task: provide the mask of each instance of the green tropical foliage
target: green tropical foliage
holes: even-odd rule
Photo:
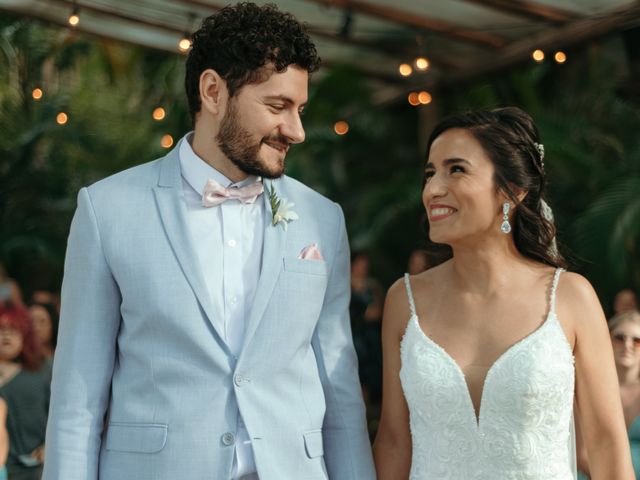
[[[353,248],[369,250],[377,274],[386,285],[403,273],[410,250],[423,244],[421,193],[422,148],[426,134],[424,121],[463,109],[518,105],[535,116],[546,148],[546,167],[549,177],[549,195],[563,241],[579,269],[593,282],[606,305],[616,289],[628,285],[640,288],[640,155],[638,103],[624,93],[629,71],[621,40],[614,37],[570,53],[567,64],[526,64],[495,76],[433,92],[434,104],[415,108],[404,102],[382,107],[373,106],[373,86],[348,67],[335,67],[313,79],[305,122],[307,141],[290,152],[288,172],[343,205]],[[183,91],[183,58],[80,36],[71,31],[2,15],[0,25],[0,258],[27,291],[42,287],[54,289],[59,285],[67,233],[79,188],[116,171],[156,158],[166,152],[159,139],[169,133],[176,140],[190,128]],[[332,129],[337,120],[349,121],[348,134],[337,136]],[[160,104],[167,110],[166,118],[158,123],[151,118],[151,111]],[[68,114],[68,123],[59,126],[54,119],[61,110]],[[30,94],[37,86],[45,91],[41,100],[35,101]]]
[[[182,62],[180,58],[90,39],[66,30],[8,17],[0,17],[0,185],[0,258],[28,292],[36,288],[57,289],[60,282],[66,239],[78,188],[119,170],[160,156],[164,150],[160,145],[161,135],[169,133],[176,137],[187,128],[184,102],[181,97]],[[153,122],[151,111],[162,103],[168,115],[162,123]],[[64,111],[69,118],[65,125],[56,124],[56,115]],[[41,88],[44,94],[39,101],[31,97],[34,88]]]

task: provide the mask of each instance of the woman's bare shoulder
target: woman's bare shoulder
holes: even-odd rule
[[[387,292],[385,303],[385,313],[397,313],[403,310],[409,311],[409,299],[405,281],[405,277],[401,277],[394,282],[390,287]]]
[[[575,334],[579,336],[581,331],[585,333],[606,331],[606,319],[597,295],[590,282],[583,276],[574,272],[565,272],[561,277],[558,285],[556,297],[556,308],[560,319],[569,322]]]
[[[407,323],[411,316],[410,301],[404,277],[401,277],[392,284],[387,293],[384,307],[383,322],[382,320],[383,335],[387,335],[397,339],[401,338],[406,328]]]
[[[557,297],[572,305],[577,303],[577,306],[585,306],[585,302],[588,306],[593,306],[594,302],[598,304],[598,298],[590,282],[583,275],[573,272],[563,272],[558,285]]]
[[[428,269],[418,274],[411,276],[410,279],[413,287],[414,283],[416,287],[424,290],[428,290],[438,283],[442,282],[443,278],[449,274],[451,265],[451,260],[448,260],[434,267]]]

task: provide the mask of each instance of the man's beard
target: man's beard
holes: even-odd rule
[[[268,137],[259,142],[255,143],[250,133],[240,125],[237,112],[234,101],[230,99],[227,111],[221,122],[220,130],[216,138],[219,148],[232,163],[242,171],[247,174],[272,179],[282,176],[284,172],[285,163],[284,158],[276,170],[272,169],[268,169],[267,165],[260,159],[259,155],[260,147],[265,140],[272,143],[288,146],[289,142],[286,138],[279,136]]]

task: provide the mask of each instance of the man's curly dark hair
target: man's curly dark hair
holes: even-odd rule
[[[223,8],[214,14],[204,19],[200,28],[192,36],[192,46],[186,62],[185,86],[191,118],[195,124],[195,114],[200,111],[201,105],[199,90],[199,79],[204,70],[213,69],[226,81],[229,95],[233,96],[245,85],[266,80],[263,67],[269,63],[273,64],[277,72],[283,72],[291,63],[312,73],[319,69],[320,61],[316,49],[304,26],[289,13],[281,12],[273,3],[260,6],[253,3],[244,2]]]

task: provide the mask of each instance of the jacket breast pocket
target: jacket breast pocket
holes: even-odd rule
[[[138,453],[157,453],[163,449],[167,439],[167,425],[160,424],[132,423],[114,423],[109,423],[106,435],[106,449],[112,451]]]
[[[327,274],[327,265],[325,261],[321,260],[299,259],[295,257],[284,257],[284,270],[286,271],[298,273],[326,276]]]
[[[303,434],[305,446],[306,455],[310,458],[314,458],[322,456],[324,454],[323,445],[323,438],[321,430],[311,430],[313,431],[308,431]]]

